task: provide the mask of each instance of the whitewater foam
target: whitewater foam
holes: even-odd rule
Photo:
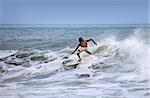
[[[1,90],[0,96],[3,98],[12,96],[16,98],[23,97],[27,98],[30,97],[37,97],[41,98],[46,97],[44,98],[51,97],[64,98],[69,97],[76,98],[74,97],[85,98],[93,98],[91,97],[100,98],[148,98],[150,95],[150,75],[149,77],[150,71],[150,45],[147,39],[143,39],[143,36],[148,33],[139,29],[134,31],[135,33],[126,38],[119,40],[115,36],[111,35],[104,39],[99,41],[97,39],[98,45],[96,46],[90,46],[89,49],[94,55],[89,55],[85,53],[81,53],[82,60],[81,64],[78,65],[76,69],[68,70],[64,70],[62,62],[69,59],[78,60],[77,54],[71,55],[70,54],[74,49],[70,47],[64,48],[58,51],[44,50],[37,50],[33,49],[27,50],[14,50],[0,51],[0,92]],[[91,77],[80,77],[81,74],[89,74]],[[28,63],[31,66],[24,66]],[[139,34],[143,32],[145,33],[143,35]]]

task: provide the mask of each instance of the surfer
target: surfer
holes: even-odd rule
[[[97,43],[93,39],[84,40],[82,37],[79,38],[79,43],[78,46],[76,48],[73,52],[72,54],[74,54],[76,50],[78,50],[77,55],[79,59],[78,61],[81,61],[81,57],[80,57],[80,54],[81,52],[85,51],[86,53],[88,53],[88,54],[93,54],[91,52],[89,52],[87,47],[88,47],[88,43],[89,41],[92,41],[94,44],[97,45]],[[80,47],[80,48],[79,47]],[[79,48],[79,49],[78,49]]]

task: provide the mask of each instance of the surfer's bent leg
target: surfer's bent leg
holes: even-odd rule
[[[92,53],[87,50],[85,52],[91,55]]]
[[[78,55],[79,61],[81,61],[80,52],[82,51],[78,50],[77,57]]]

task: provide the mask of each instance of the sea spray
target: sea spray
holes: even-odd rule
[[[0,92],[0,98],[11,97],[9,96],[16,97],[20,96],[25,97],[37,97],[41,98],[46,97],[57,97],[64,96],[87,98],[88,96],[92,97],[115,98],[117,97],[122,98],[148,98],[150,95],[150,84],[149,80],[150,68],[149,66],[150,62],[149,26],[131,26],[120,26],[116,27],[112,26],[103,27],[99,26],[95,27],[82,27],[78,28],[62,27],[57,29],[52,27],[48,28],[43,28],[39,29],[33,28],[23,28],[25,29],[29,29],[28,32],[21,31],[21,29],[16,28],[11,33],[15,40],[10,37],[2,38],[3,42],[0,48]],[[69,70],[65,70],[62,63],[66,60],[71,59],[75,60],[78,59],[76,54],[70,55],[78,42],[78,37],[82,36],[87,39],[92,38],[99,44],[95,47],[91,42],[89,45],[89,50],[95,54],[89,55],[85,53],[82,53],[81,56],[83,60],[83,63],[79,64],[76,69]],[[1,38],[5,34],[9,36],[11,29],[7,30],[7,28],[0,30]],[[90,77],[80,77],[80,74],[90,74]],[[14,36],[21,32],[23,36]],[[29,33],[33,36],[27,37]],[[46,31],[43,35],[42,30]],[[27,64],[31,66],[23,66]],[[20,40],[20,43],[16,42]],[[65,35],[62,37],[63,33]]]

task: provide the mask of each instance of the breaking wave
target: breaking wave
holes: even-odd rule
[[[86,53],[82,53],[81,56],[83,58],[82,63],[78,65],[76,69],[65,70],[62,63],[67,60],[71,59],[76,60],[78,59],[76,55],[70,55],[73,50],[71,47],[67,47],[58,51],[44,50],[26,49],[28,50],[6,50],[0,51],[0,82],[1,82],[0,86],[9,87],[9,85],[1,85],[4,83],[18,83],[24,85],[32,85],[37,86],[37,85],[41,86],[46,85],[50,83],[50,88],[56,89],[55,93],[56,92],[60,92],[59,89],[67,85],[70,87],[75,86],[78,80],[80,86],[81,82],[86,83],[95,89],[92,80],[92,83],[90,79],[88,84],[87,78],[79,81],[78,79],[82,79],[80,75],[85,74],[89,74],[92,79],[97,88],[100,87],[104,91],[108,92],[108,94],[104,95],[105,97],[110,96],[115,96],[111,93],[110,95],[111,90],[107,90],[113,85],[105,86],[101,86],[104,84],[99,84],[99,81],[101,81],[100,83],[108,82],[108,81],[115,84],[118,83],[118,86],[112,86],[118,88],[119,91],[112,92],[115,93],[119,96],[133,97],[142,96],[150,96],[150,88],[144,86],[150,83],[150,48],[149,39],[150,37],[148,32],[142,33],[141,29],[136,29],[133,34],[126,38],[121,40],[119,40],[113,35],[107,37],[103,40],[99,40],[97,46],[90,46],[89,49],[94,55],[87,55]],[[99,92],[99,93],[94,90],[95,96],[100,95],[98,93],[103,94],[103,92]],[[70,91],[70,96],[75,93]],[[7,94],[4,89],[4,93],[5,97]],[[84,89],[82,94],[77,96],[84,95]],[[137,93],[138,91],[143,92],[138,94]],[[73,89],[78,89],[78,85],[77,88],[73,87]],[[126,92],[131,91],[131,94],[130,94]],[[53,97],[58,96],[54,94]],[[4,97],[1,93],[0,96]],[[63,93],[59,94],[63,96]],[[62,87],[55,86],[57,85]],[[26,91],[27,89],[23,89]],[[51,93],[52,95],[54,92]],[[122,90],[119,89],[122,88]],[[75,91],[78,92],[78,90]],[[20,84],[18,87],[19,88]]]

